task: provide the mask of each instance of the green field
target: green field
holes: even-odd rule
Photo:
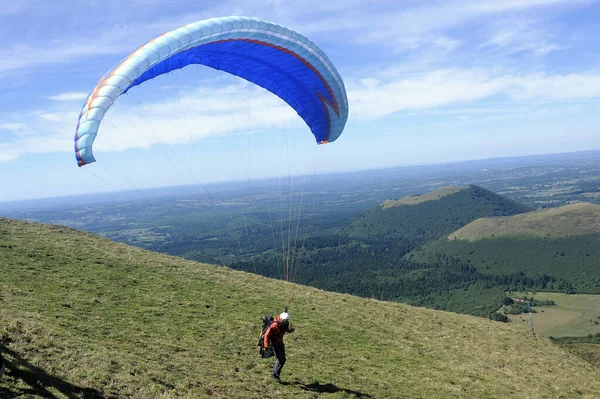
[[[556,306],[534,307],[538,312],[533,314],[534,327],[536,332],[547,337],[584,336],[592,334],[600,333],[600,295],[585,295],[581,294],[571,295],[560,293],[539,292],[534,294],[530,293],[511,293],[510,296],[522,297],[524,295],[539,300],[552,300],[556,302]],[[529,318],[527,314],[509,315],[512,323],[528,326]]]
[[[480,318],[327,292],[290,284],[291,312],[297,331],[287,338],[288,360],[281,385],[271,382],[268,377],[272,361],[259,359],[255,346],[260,315],[283,307],[284,284],[280,281],[145,251],[64,227],[18,222],[0,218],[0,255],[2,270],[0,285],[0,347],[7,360],[7,373],[0,383],[0,397],[115,398],[443,398],[597,398],[600,387],[600,371],[591,364],[519,326],[503,324]]]

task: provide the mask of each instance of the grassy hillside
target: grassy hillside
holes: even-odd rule
[[[298,331],[287,338],[288,362],[282,376],[286,384],[278,385],[267,379],[272,362],[259,359],[254,348],[259,314],[280,309],[284,292],[282,282],[137,249],[67,228],[0,219],[0,345],[7,358],[8,373],[0,383],[1,398],[36,396],[50,397],[227,398],[326,398],[595,398],[600,388],[600,370],[542,338],[530,335],[526,329],[465,315],[459,315],[331,293],[300,286],[291,286],[291,312]]]
[[[453,233],[447,238],[451,240],[460,240],[475,241],[487,238],[498,237],[524,236],[547,237],[563,237],[600,232],[600,205],[588,203],[577,203],[554,208],[550,208],[512,216],[479,218]]]
[[[414,247],[448,234],[481,217],[514,215],[532,210],[531,208],[493,193],[480,187],[472,185],[461,189],[452,187],[442,189],[424,196],[412,197],[395,202],[397,206],[392,206],[389,201],[359,217],[347,228],[341,232],[349,237],[367,240],[374,240],[403,241]],[[401,202],[405,206],[398,206]]]
[[[453,194],[463,190],[468,187],[457,187],[447,186],[449,187],[444,187],[425,194],[410,196],[405,197],[399,200],[387,200],[382,203],[382,208],[387,209],[395,206],[410,205],[415,205],[423,202],[437,200],[447,195]]]

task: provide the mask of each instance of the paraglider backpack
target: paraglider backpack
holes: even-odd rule
[[[271,346],[264,347],[264,337],[267,330],[274,321],[274,316],[270,315],[266,315],[262,320],[262,325],[261,334],[257,345],[260,349],[259,348],[259,352],[262,358],[272,357],[274,354],[273,350]]]

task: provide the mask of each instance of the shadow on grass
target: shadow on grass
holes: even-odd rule
[[[292,382],[281,382],[282,385],[296,386],[303,390],[312,392],[321,393],[333,393],[342,392],[353,395],[359,398],[373,398],[373,396],[369,394],[358,391],[342,388],[330,383],[325,384],[321,384],[316,382],[309,384],[305,384],[298,381]]]
[[[34,396],[46,398],[55,398],[57,397],[46,389],[51,387],[57,390],[67,397],[72,398],[100,399],[104,397],[102,393],[92,388],[85,388],[74,385],[58,377],[49,374],[40,368],[30,363],[15,352],[7,348],[3,345],[0,345],[0,352],[3,352],[6,368],[5,373],[1,380],[20,380],[30,388],[12,388],[0,387],[0,398],[19,398],[25,396]]]

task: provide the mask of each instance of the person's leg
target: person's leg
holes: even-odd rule
[[[277,362],[276,362],[272,372],[272,375],[277,378],[279,378],[282,369],[285,364],[286,361],[285,348],[283,344],[274,344],[273,347],[274,352],[277,358]]]

